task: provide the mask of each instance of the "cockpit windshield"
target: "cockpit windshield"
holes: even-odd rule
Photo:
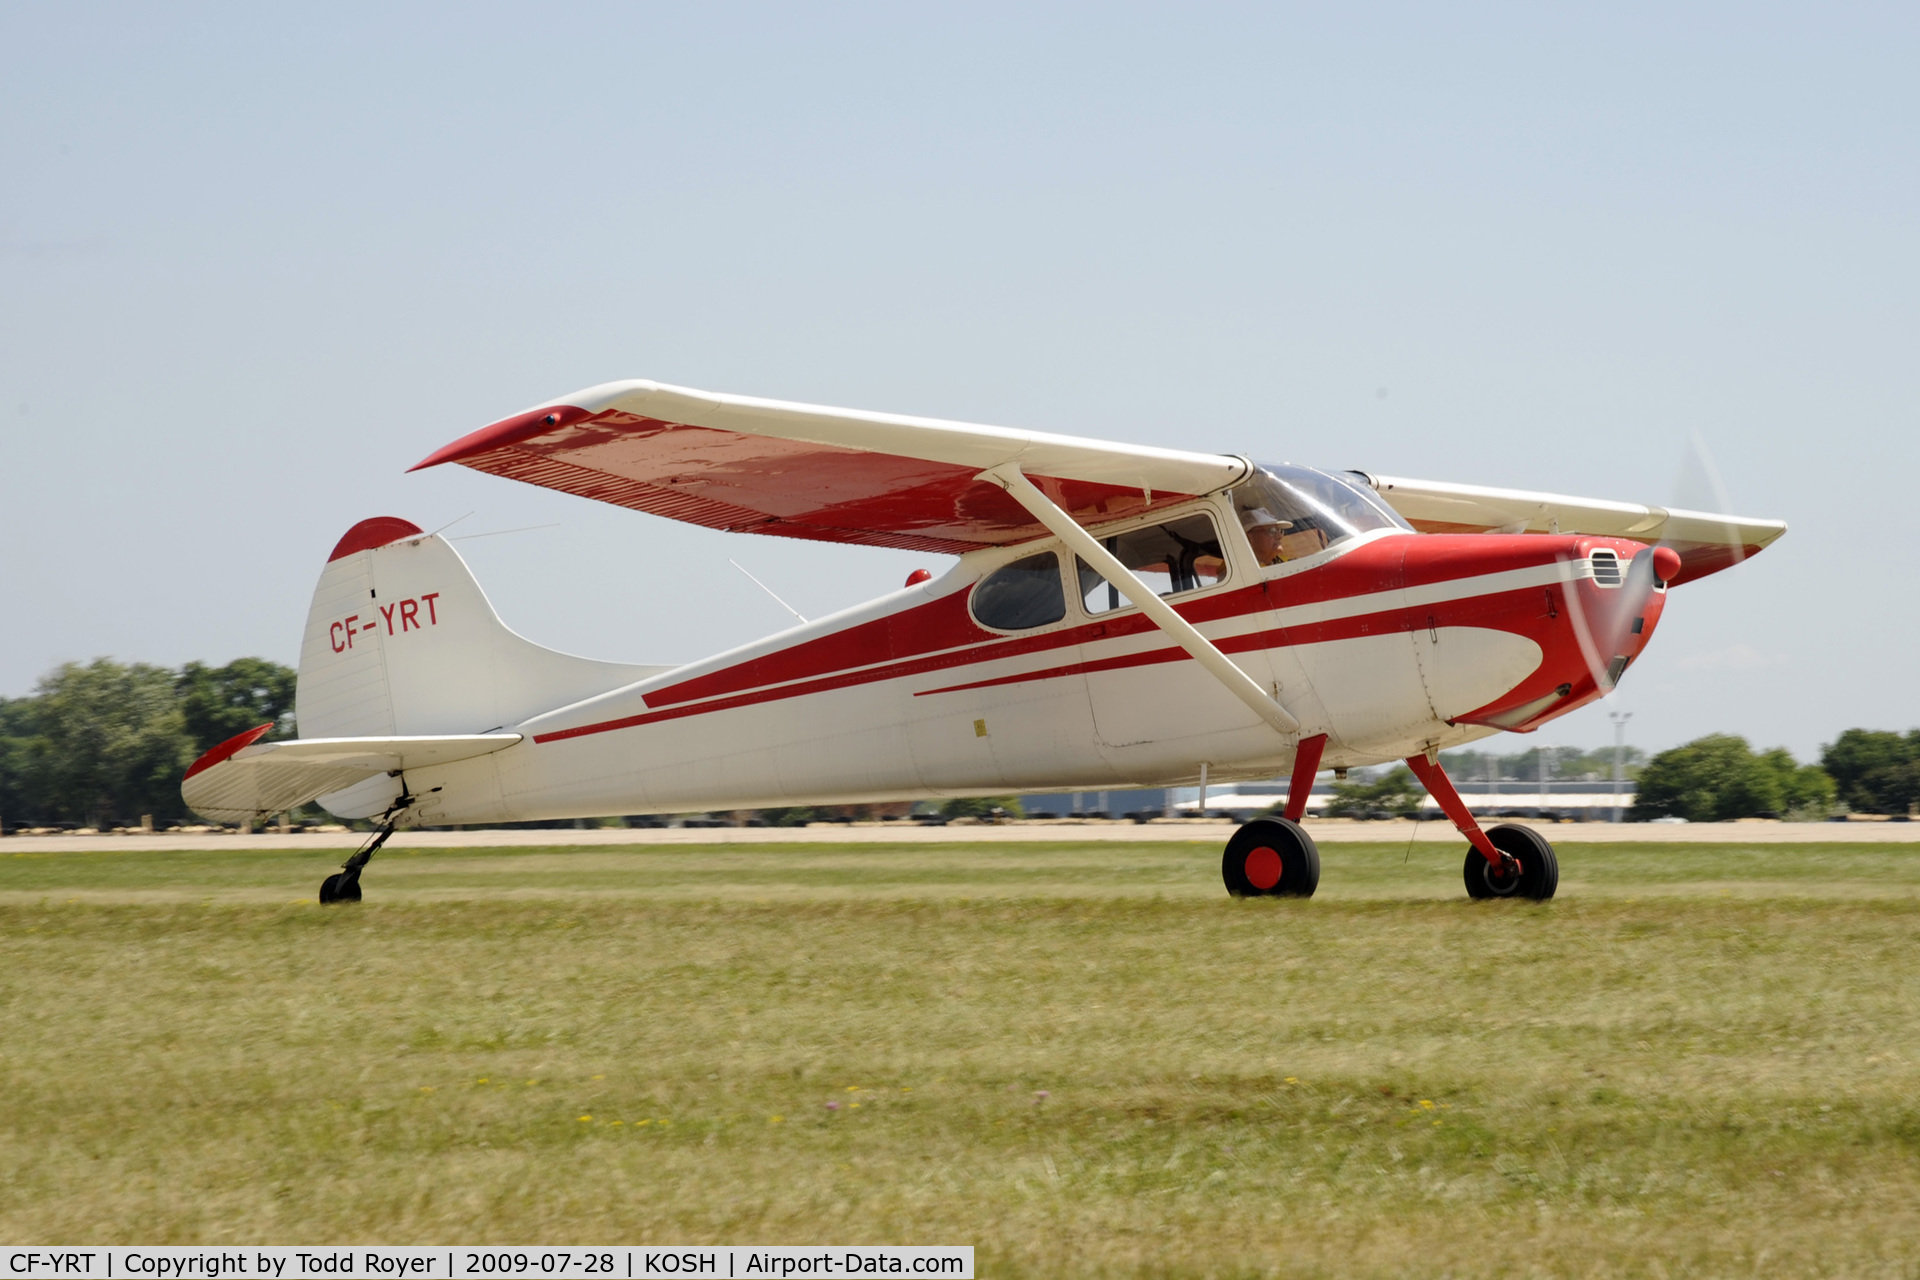
[[[1283,464],[1260,464],[1253,476],[1232,491],[1236,513],[1262,567],[1303,558],[1360,533],[1383,528],[1411,530],[1411,526],[1359,481],[1307,467]]]

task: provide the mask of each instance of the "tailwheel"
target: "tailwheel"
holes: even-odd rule
[[[1260,818],[1242,825],[1226,845],[1221,868],[1226,890],[1235,897],[1281,896],[1306,898],[1314,895],[1320,875],[1320,860],[1316,844],[1300,825],[1285,818]]]
[[[319,902],[324,905],[345,902],[357,902],[361,900],[361,890],[357,874],[350,878],[343,872],[328,876],[323,882],[319,892]]]
[[[1557,889],[1558,877],[1557,859],[1551,844],[1531,828],[1512,824],[1501,824],[1486,829],[1486,835],[1497,850],[1512,856],[1516,866],[1498,870],[1477,849],[1469,848],[1463,872],[1467,893],[1474,899],[1512,898],[1544,901],[1553,897]]]
[[[362,870],[393,833],[397,824],[396,812],[405,805],[404,801],[383,816],[382,824],[371,838],[342,866],[342,870],[326,878],[320,888],[319,901],[323,905],[362,901],[360,879]]]

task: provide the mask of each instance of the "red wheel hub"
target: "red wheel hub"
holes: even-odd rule
[[[1245,858],[1244,871],[1247,880],[1256,890],[1269,890],[1280,882],[1283,872],[1281,856],[1271,847],[1261,846],[1249,851]]]

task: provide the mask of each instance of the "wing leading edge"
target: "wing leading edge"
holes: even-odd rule
[[[1681,555],[1682,567],[1672,582],[1684,583],[1718,571],[1758,553],[1786,532],[1786,522],[1525,491],[1368,475],[1367,480],[1390,506],[1422,533],[1530,532],[1622,537],[1670,546]]]
[[[1099,523],[1172,505],[1232,486],[1250,474],[1252,464],[1236,456],[1146,447],[996,427],[712,393],[638,380],[603,384],[489,425],[433,453],[413,470],[454,462],[474,469],[712,528],[952,554],[1044,536],[1044,529],[1000,488],[975,479],[988,468],[1016,462],[1052,500],[1084,523]]]

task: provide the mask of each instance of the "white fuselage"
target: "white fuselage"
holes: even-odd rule
[[[1071,606],[1059,622],[1019,632],[992,631],[971,618],[968,593],[992,569],[1055,545],[1042,541],[970,553],[944,576],[764,640],[506,725],[526,740],[497,754],[406,774],[414,824],[447,824],[879,801],[923,797],[1190,785],[1200,778],[1268,778],[1290,767],[1296,741],[1280,736],[1133,609],[1092,615]],[[1569,646],[1553,639],[1554,593],[1592,589],[1587,563],[1542,538],[1437,537],[1383,529],[1295,562],[1260,569],[1243,541],[1232,541],[1225,579],[1174,600],[1181,614],[1301,721],[1301,735],[1327,734],[1323,768],[1376,763],[1483,737],[1495,729],[1459,719],[1541,684],[1548,657],[1563,661]],[[1196,503],[1228,521],[1233,511],[1215,498]],[[1440,544],[1473,543],[1450,560]]]

